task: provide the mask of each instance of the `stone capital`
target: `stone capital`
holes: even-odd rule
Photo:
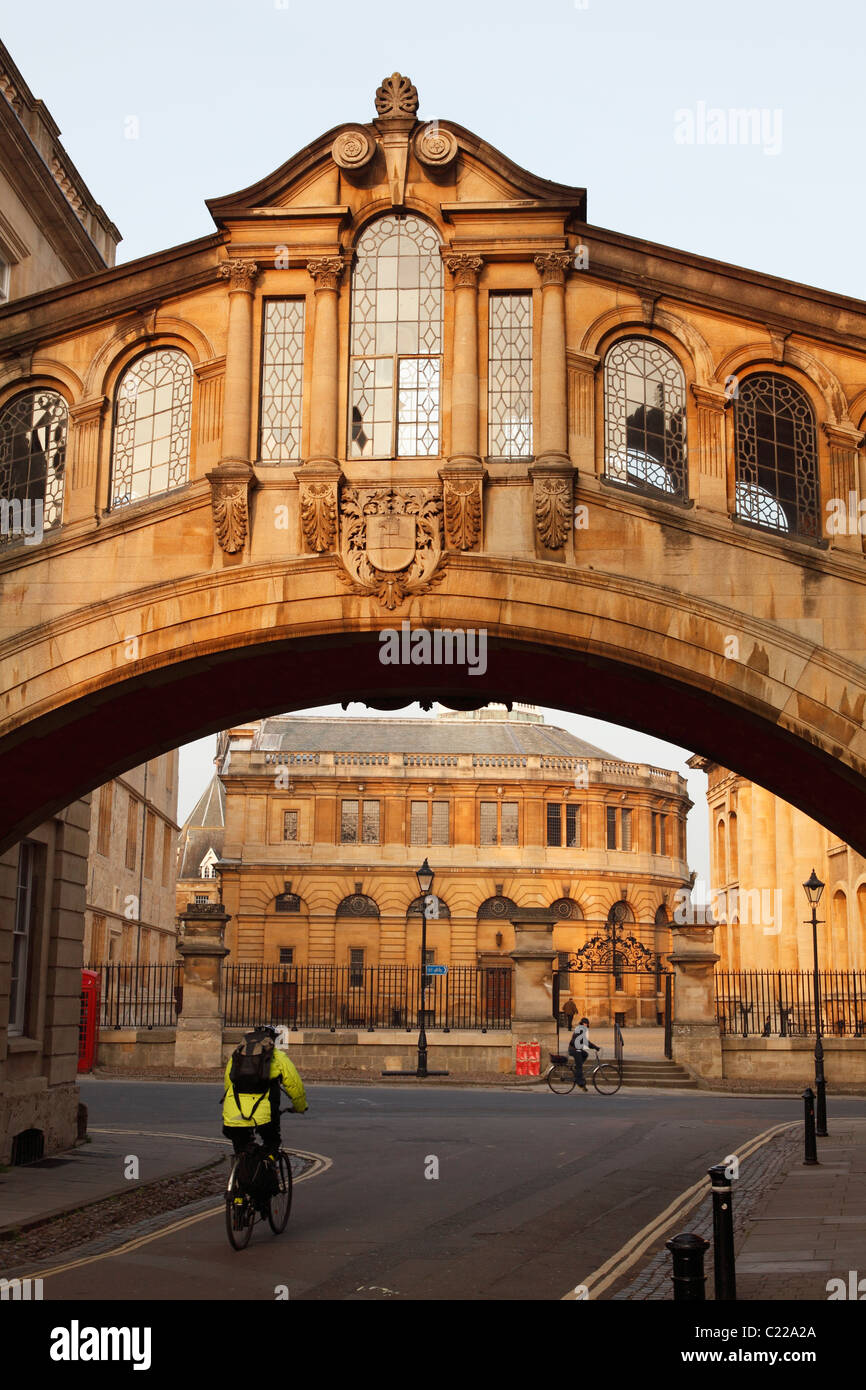
[[[256,261],[231,258],[218,266],[218,276],[229,281],[229,293],[242,292],[252,295],[259,269]]]
[[[77,402],[69,407],[69,417],[71,422],[77,426],[91,422],[101,420],[109,405],[109,399],[105,396],[99,396]]]
[[[822,426],[831,449],[855,450],[860,446],[864,438],[863,432],[859,430],[850,422],[842,422],[836,423],[824,422]]]
[[[541,277],[542,287],[553,285],[564,285],[566,276],[571,268],[573,263],[571,253],[558,251],[538,253],[533,257],[534,263]]]
[[[466,288],[476,289],[484,262],[482,257],[465,253],[444,253],[443,258],[444,264],[453,277],[456,288]]]
[[[307,269],[314,282],[316,294],[326,290],[336,292],[339,288],[345,265],[343,256],[330,256],[308,260]]]
[[[690,387],[694,399],[698,408],[723,412],[728,403],[728,397],[722,388],[700,385],[693,382]]]

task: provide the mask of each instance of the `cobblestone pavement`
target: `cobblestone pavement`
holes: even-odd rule
[[[796,1126],[775,1136],[743,1162],[733,1196],[735,1250],[738,1256],[747,1239],[754,1217],[783,1182],[792,1165],[801,1161],[803,1142],[801,1128]],[[712,1201],[708,1195],[661,1242],[661,1247],[643,1266],[637,1275],[631,1271],[605,1293],[605,1299],[672,1301],[671,1258],[664,1241],[681,1231],[693,1232],[712,1242]],[[707,1275],[706,1292],[708,1301],[713,1298],[713,1246],[706,1252],[705,1267]],[[757,1298],[790,1296],[780,1293],[761,1293],[741,1294],[738,1286],[738,1296]]]

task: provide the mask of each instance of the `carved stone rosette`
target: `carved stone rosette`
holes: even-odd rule
[[[455,287],[477,288],[480,273],[483,267],[483,257],[462,253],[447,253],[443,257],[446,267],[454,278]]]
[[[229,281],[229,293],[240,292],[252,294],[254,289],[259,267],[255,261],[238,259],[231,259],[218,266],[218,276]]]
[[[464,478],[443,476],[443,502],[446,545],[450,549],[460,551],[473,549],[478,543],[481,533],[482,511],[482,477]]]
[[[533,259],[541,277],[542,287],[549,285],[563,285],[567,274],[573,265],[571,253],[566,252],[546,252],[535,255]]]
[[[310,551],[318,553],[333,550],[336,542],[338,497],[337,483],[329,481],[306,482],[300,477],[300,513],[303,536]]]
[[[352,593],[374,597],[391,612],[409,596],[426,592],[444,578],[441,530],[442,498],[437,488],[347,488],[342,493],[340,505],[341,532],[339,578]]]
[[[572,524],[572,477],[549,473],[533,473],[533,496],[536,527],[539,538],[546,549],[557,550],[564,546]]]
[[[210,484],[215,537],[221,549],[227,554],[234,555],[243,549],[249,526],[248,499],[251,470],[228,466],[207,475]]]
[[[307,269],[314,281],[316,295],[324,290],[337,291],[339,287],[345,265],[344,259],[340,255],[309,260],[307,264]]]
[[[334,140],[331,151],[334,162],[344,171],[352,171],[364,168],[373,159],[377,145],[367,130],[359,125],[342,131]]]
[[[457,141],[452,132],[443,128],[435,121],[422,126],[416,133],[412,141],[415,157],[425,166],[436,169],[441,169],[449,165],[456,155],[458,147]]]

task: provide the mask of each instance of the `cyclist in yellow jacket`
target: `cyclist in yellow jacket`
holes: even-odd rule
[[[304,1113],[308,1108],[303,1082],[298,1072],[286,1054],[274,1047],[270,1068],[271,1080],[268,1090],[259,1096],[241,1093],[236,1096],[231,1080],[232,1058],[228,1059],[224,1079],[225,1091],[223,1099],[223,1135],[231,1139],[235,1153],[240,1152],[251,1140],[254,1132],[260,1136],[269,1156],[275,1156],[281,1144],[280,1123],[280,1088],[284,1090],[291,1100],[295,1113]],[[268,1033],[276,1043],[277,1033],[273,1027],[266,1025],[260,1031]]]

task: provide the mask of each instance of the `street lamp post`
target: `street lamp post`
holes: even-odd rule
[[[814,996],[816,1041],[814,1055],[815,1059],[816,1103],[816,1136],[827,1137],[826,1116],[826,1089],[824,1071],[824,1057],[821,1030],[821,1006],[817,935],[817,907],[825,885],[817,876],[813,867],[810,878],[803,884],[811,909],[811,918],[813,945],[813,992]]]
[[[425,1022],[425,999],[427,979],[426,966],[426,933],[427,909],[430,898],[434,875],[425,856],[424,863],[416,872],[421,898],[421,950],[419,996],[419,1030],[417,1068],[413,1071],[388,1071],[382,1075],[401,1076],[413,1075],[422,1079],[431,1076],[448,1076],[448,1071],[429,1071],[427,1064],[427,1040]]]

